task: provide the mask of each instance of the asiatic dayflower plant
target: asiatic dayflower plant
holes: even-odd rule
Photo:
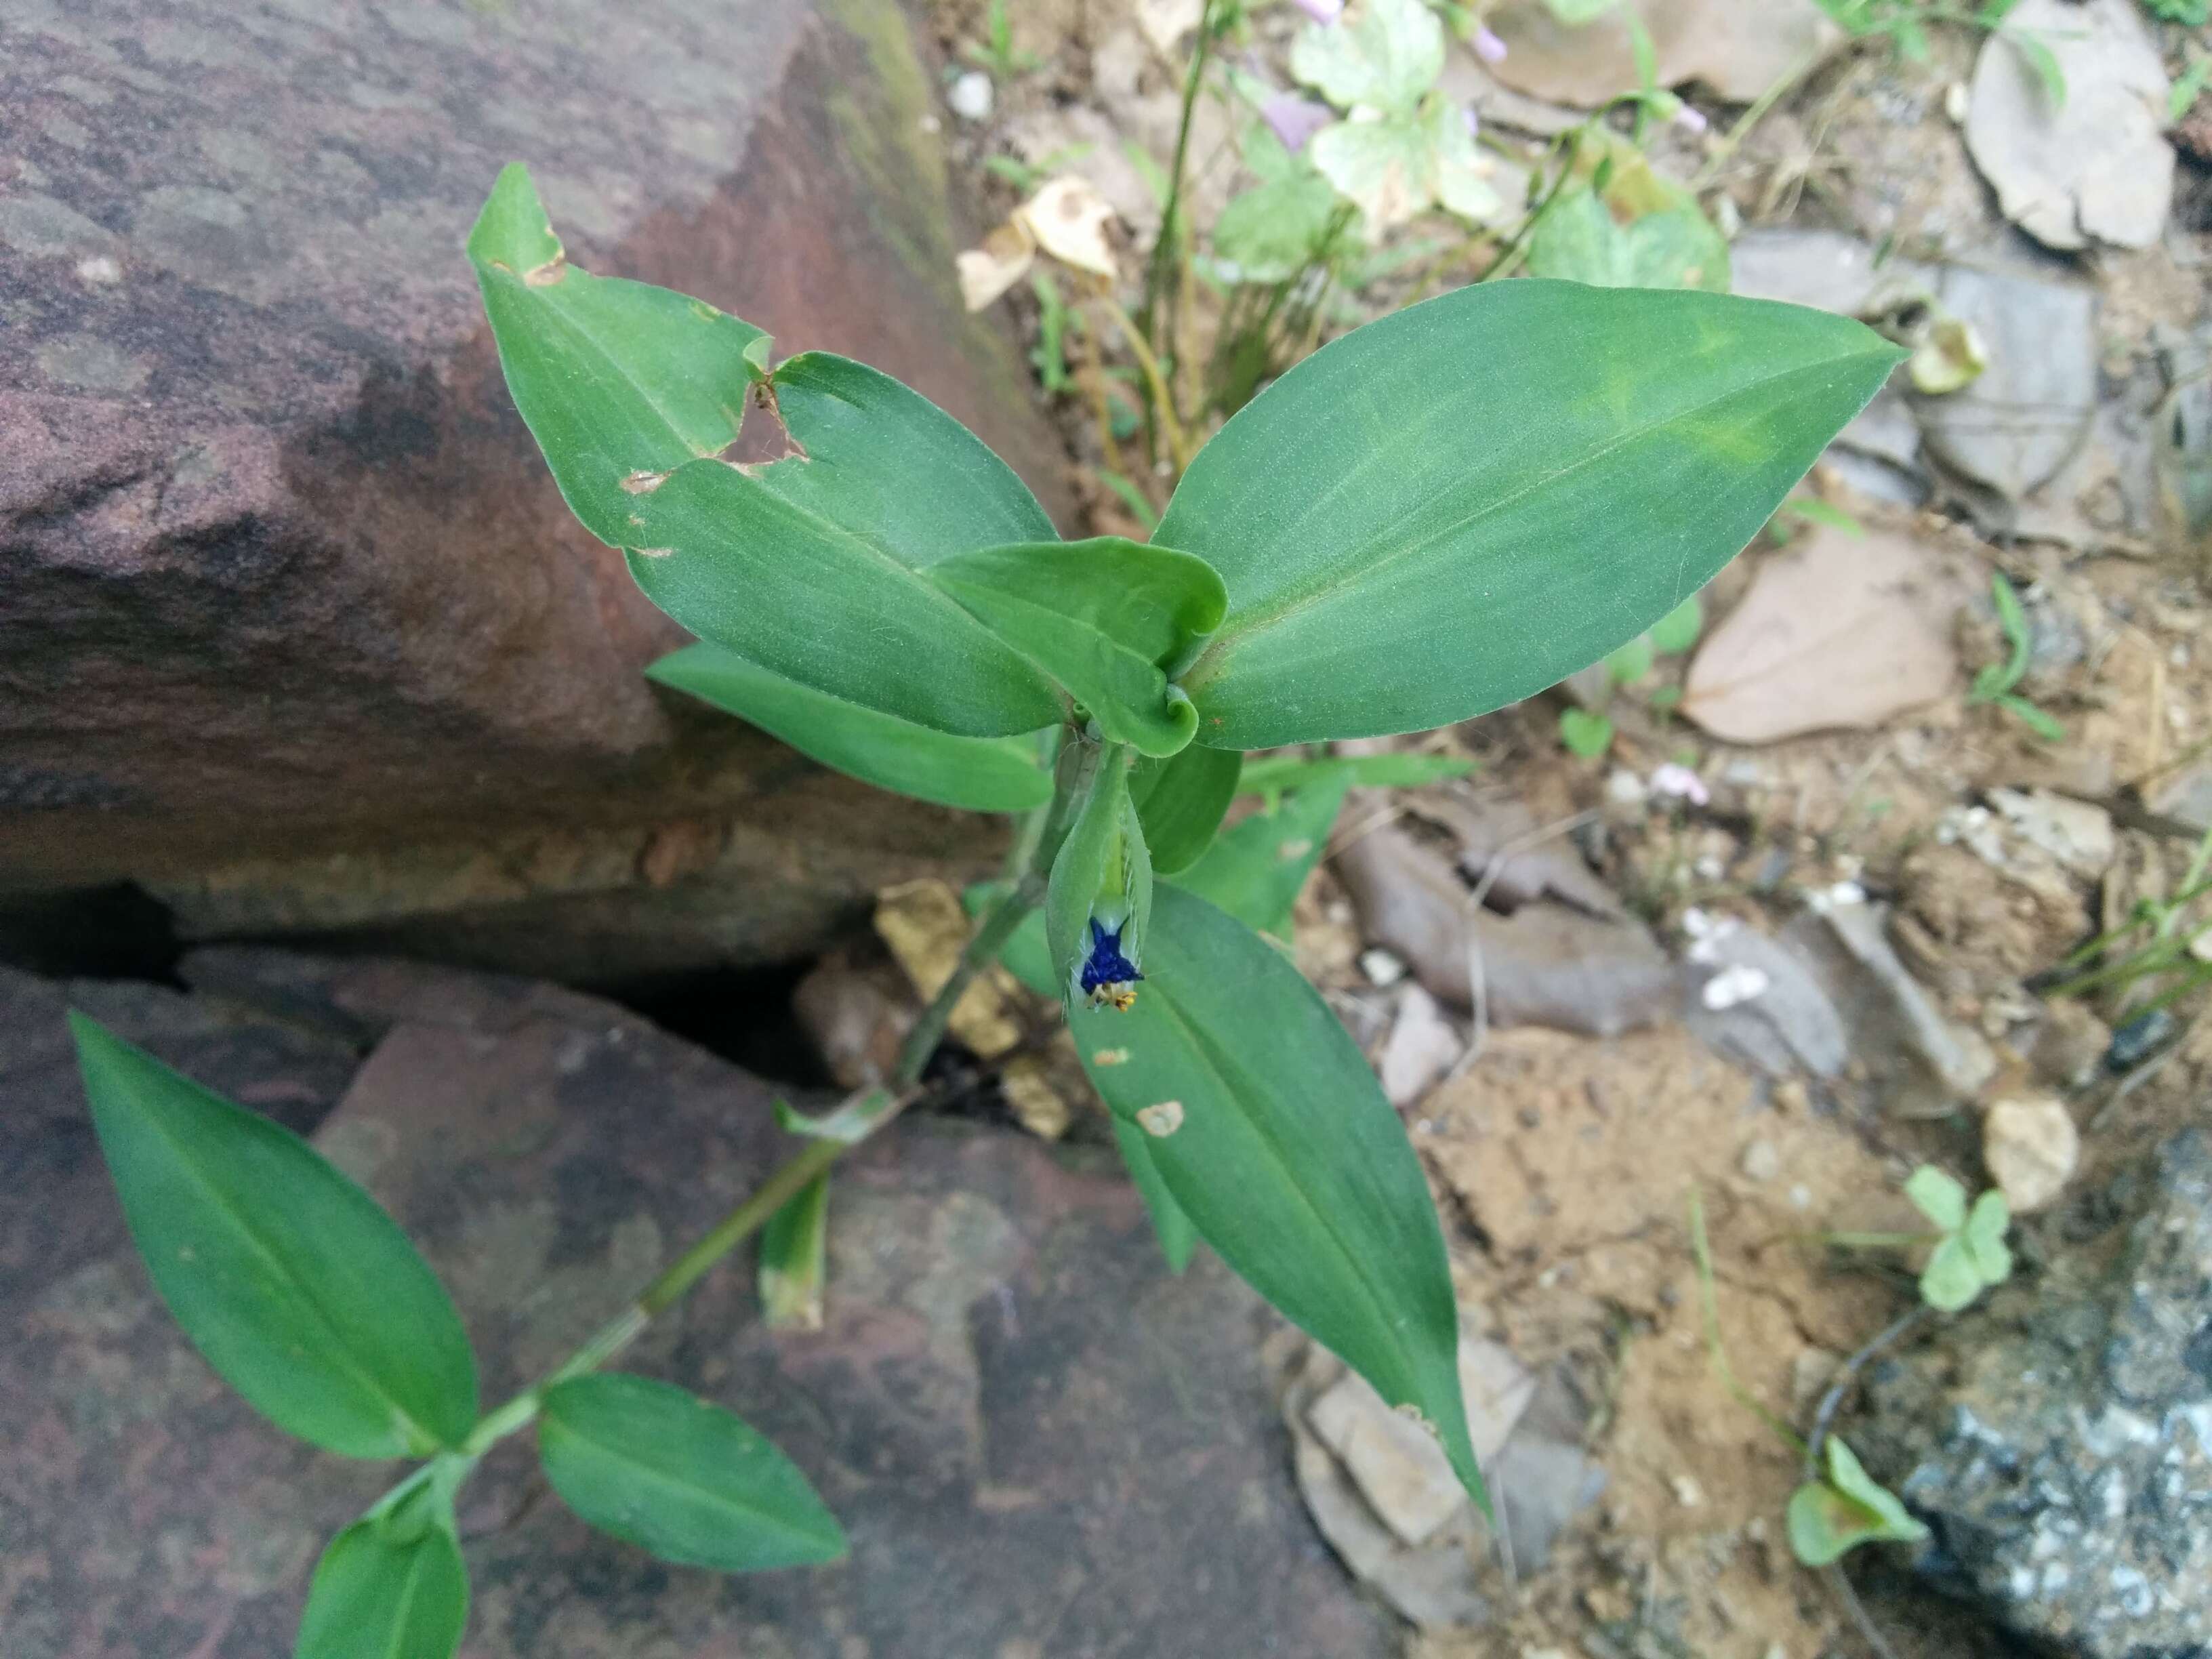
[[[586,1521],[673,1562],[737,1571],[836,1559],[844,1534],[801,1473],[738,1417],[665,1384],[605,1369],[728,1250],[770,1220],[787,1255],[817,1256],[827,1172],[847,1148],[896,1119],[971,975],[1001,955],[1064,997],[1072,1035],[1173,1261],[1202,1238],[1274,1305],[1434,1433],[1474,1502],[1487,1504],[1458,1381],[1458,1317],[1442,1233],[1419,1162],[1357,1045],[1263,928],[1279,932],[1353,774],[1352,761],[1273,758],[1253,769],[1268,810],[1217,835],[1249,751],[1435,728],[1528,696],[1639,637],[1743,547],[1902,354],[1852,319],[1726,295],[1513,280],[1452,292],[1352,331],[1249,400],[1194,456],[1149,540],[1064,540],[1026,486],[975,437],[917,392],[866,365],[818,350],[777,359],[763,331],[693,297],[582,270],[568,260],[522,167],[501,173],[467,244],[511,392],[568,505],[655,604],[700,639],[650,669],[655,681],[740,715],[835,769],[909,797],[1016,817],[1013,857],[957,968],[908,1036],[890,1083],[822,1119],[786,1114],[793,1155],[562,1365],[487,1412],[458,1314],[390,1218],[303,1143],[81,1020],[76,1033],[101,1144],[155,1284],[208,1361],[277,1425],[343,1455],[422,1461],[325,1553],[304,1614],[299,1654],[314,1659],[370,1651],[447,1659],[461,1639],[468,1593],[453,1498],[492,1445],[534,1425],[548,1483]],[[740,464],[728,454],[748,405],[786,431],[781,459]]]

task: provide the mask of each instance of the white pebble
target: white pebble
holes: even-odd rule
[[[969,70],[956,79],[948,91],[947,103],[954,113],[970,122],[980,122],[990,118],[994,104],[994,88],[988,75],[980,70]]]

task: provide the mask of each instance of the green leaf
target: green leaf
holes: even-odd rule
[[[1705,623],[1700,598],[1693,594],[1653,625],[1647,636],[1655,652],[1662,655],[1676,655],[1686,653],[1697,643]]]
[[[846,1146],[854,1146],[871,1134],[894,1103],[889,1091],[878,1088],[859,1091],[830,1111],[816,1115],[801,1113],[780,1097],[773,1104],[778,1126],[787,1133],[806,1138],[834,1140]]]
[[[1616,685],[1627,685],[1643,678],[1651,672],[1656,659],[1656,646],[1648,633],[1630,641],[1605,658],[1604,665],[1608,678]]]
[[[447,1659],[457,1650],[465,1625],[468,1601],[467,1571],[449,1524],[409,1522],[402,1513],[366,1516],[339,1533],[321,1556],[313,1574],[295,1649],[295,1659]]]
[[[1530,234],[1528,265],[1531,274],[1614,288],[1698,289],[1725,294],[1731,278],[1727,242],[1692,203],[1642,215],[1623,225],[1595,191],[1583,188],[1556,203]]]
[[[1370,239],[1417,216],[1434,200],[1437,183],[1432,149],[1427,130],[1415,117],[1401,116],[1371,121],[1340,121],[1315,134],[1306,149],[1316,168],[1345,199],[1358,208]]]
[[[470,244],[511,389],[571,507],[593,534],[629,550],[631,571],[649,597],[687,627],[788,680],[913,722],[972,737],[1004,736],[1050,724],[1060,712],[1049,684],[1016,653],[919,578],[922,567],[975,546],[1050,538],[1053,526],[1020,479],[957,421],[889,376],[826,353],[801,353],[765,374],[766,336],[696,300],[641,284],[593,277],[566,264],[524,168],[502,172]],[[736,437],[748,389],[764,414],[780,421],[794,447],[785,459],[741,469],[715,459]]]
[[[1132,772],[1129,786],[1155,874],[1174,874],[1193,865],[1212,843],[1230,803],[1237,793],[1243,757],[1237,751],[1207,749],[1193,744],[1166,760],[1140,759]]]
[[[828,1562],[844,1556],[848,1546],[841,1528],[802,1474],[775,1446],[738,1418],[675,1387],[635,1376],[591,1373],[554,1385],[542,1397],[539,1437],[541,1462],[550,1482],[565,1503],[588,1523],[672,1562],[732,1572]]]
[[[601,541],[622,545],[634,500],[624,483],[718,453],[736,440],[752,370],[747,351],[766,337],[759,329],[687,296],[639,283],[594,276],[568,264],[524,166],[512,163],[501,172],[467,243],[509,388],[573,512]]]
[[[1291,57],[1291,74],[1341,109],[1365,106],[1385,112],[1409,112],[1436,82],[1444,66],[1446,43],[1442,23],[1421,0],[1365,0],[1351,20],[1330,26],[1310,24],[1294,40]]]
[[[1153,897],[1152,872],[1143,831],[1129,793],[1129,751],[1117,744],[1104,744],[1075,820],[1052,866],[1043,912],[1056,994],[1072,1002],[1076,995],[1075,974],[1091,948],[1091,921],[1120,935],[1122,954],[1140,968]]]
[[[1362,1373],[1391,1404],[1415,1410],[1434,1429],[1464,1486],[1486,1504],[1458,1383],[1458,1316],[1437,1215],[1417,1157],[1356,1045],[1318,994],[1279,952],[1225,913],[1170,884],[1158,894],[1143,994],[1127,1013],[1075,1009],[1070,1025],[1091,1081],[1117,1117],[1140,1128],[1162,1182],[1202,1237],[1277,1309]],[[1125,1051],[1116,1064],[1097,1065],[1097,1052]]]
[[[1401,752],[1310,758],[1300,755],[1277,755],[1245,762],[1239,782],[1240,793],[1273,794],[1341,774],[1353,787],[1413,787],[1468,775],[1477,769],[1475,762],[1462,757]]]
[[[927,577],[932,566],[980,546],[1047,540],[1053,528],[1021,482],[964,428],[907,387],[867,367],[825,353],[806,353],[783,362],[769,384],[799,453],[755,468],[696,460],[633,497],[624,541],[633,576],[652,600],[693,632],[798,684],[938,730],[983,738],[1032,731],[1056,720],[1063,711],[1044,675]]]
[[[1279,283],[1294,277],[1317,257],[1334,225],[1338,204],[1334,188],[1302,156],[1285,177],[1269,180],[1232,197],[1223,208],[1212,228],[1212,247],[1218,258],[1235,263],[1240,281],[1259,283]]]
[[[1053,541],[975,549],[938,562],[929,571],[930,580],[1068,690],[1112,741],[1129,743],[1147,757],[1170,756],[1188,744],[1197,717],[1188,699],[1170,690],[1169,676],[1221,622],[1227,599],[1220,578],[1202,558],[1115,537],[1071,543]]]
[[[1603,714],[1571,707],[1560,712],[1559,727],[1562,745],[1579,758],[1594,759],[1602,757],[1609,749],[1615,732],[1612,721]]]
[[[1873,1480],[1840,1437],[1830,1436],[1826,1441],[1829,1480],[1801,1486],[1793,1494],[1786,1509],[1786,1527],[1794,1555],[1807,1566],[1828,1566],[1859,1544],[1874,1541],[1920,1542],[1929,1536],[1928,1528],[1910,1515],[1895,1496]]]
[[[830,1172],[825,1170],[771,1215],[762,1231],[757,1280],[766,1325],[771,1328],[820,1330],[824,1323],[823,1292],[826,1277],[826,1222]]]
[[[1998,704],[2046,741],[2056,743],[2063,741],[2067,730],[2062,722],[2026,698],[2008,693],[1996,698]]]
[[[97,1135],[137,1245],[163,1299],[202,1355],[247,1401],[283,1429],[337,1453],[369,1459],[420,1454],[465,1439],[477,1418],[477,1372],[465,1334],[445,1291],[399,1229],[368,1195],[291,1133],[220,1097],[75,1012],[70,1016]]]
[[[1197,1243],[1197,1232],[1164,1182],[1151,1158],[1148,1135],[1137,1126],[1117,1116],[1112,1119],[1115,1139],[1133,1182],[1145,1206],[1171,1272],[1178,1276],[1185,1271]]]
[[[1960,1232],[1960,1239],[1983,1285],[1993,1287],[2006,1281],[2011,1274],[2014,1259],[2005,1241],[2011,1220],[2008,1200],[2000,1190],[1986,1190],[1976,1199]]]
[[[700,642],[665,656],[646,669],[647,678],[688,693],[758,726],[819,763],[874,787],[951,807],[982,811],[1016,812],[1038,806],[1051,797],[1051,777],[1039,764],[1036,737],[971,738],[953,736],[821,693],[771,672],[719,646]]]
[[[1964,1225],[1967,1212],[1967,1196],[1964,1186],[1948,1173],[1936,1166],[1924,1164],[1915,1168],[1904,1186],[1905,1195],[1936,1228],[1946,1233],[1956,1232]]]
[[[1872,397],[1902,353],[1857,322],[1801,307],[1699,293],[1593,289],[1531,280],[1473,285],[1367,325],[1304,359],[1232,418],[1195,459],[1165,514],[1155,540],[1201,556],[1224,576],[1231,603],[1223,627],[1182,682],[1200,708],[1199,742],[1238,749],[1428,729],[1531,696],[1636,636],[1696,591],[1756,532],[1827,441]]]
[[[1953,1233],[1936,1244],[1920,1276],[1918,1286],[1923,1300],[1930,1307],[1943,1312],[1957,1311],[1972,1304],[1984,1285],[1972,1255],[1960,1237]]]
[[[1298,895],[1326,849],[1330,832],[1353,776],[1346,771],[1325,775],[1284,797],[1273,811],[1252,814],[1220,835],[1203,858],[1176,878],[1176,884],[1199,896],[1258,933],[1286,934]]]

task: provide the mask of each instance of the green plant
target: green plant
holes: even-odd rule
[[[2146,6],[2153,15],[2161,21],[2193,27],[2201,27],[2212,19],[2212,0],[2145,0]]]
[[[1644,633],[1617,648],[1604,659],[1604,694],[1607,701],[1648,678],[1661,657],[1686,654],[1694,646],[1705,626],[1702,600],[1692,593]],[[1614,722],[1605,712],[1571,707],[1560,712],[1559,731],[1562,745],[1578,757],[1595,760],[1609,751],[1615,734]],[[1672,684],[1646,689],[1641,693],[1648,707],[1663,713],[1680,699],[1680,686]]]
[[[1008,82],[1038,67],[1040,60],[1032,54],[1016,50],[1006,0],[990,0],[986,13],[985,38],[982,42],[963,42],[961,48],[962,56],[987,70],[997,82]]]
[[[969,979],[1011,951],[1053,992],[1172,1256],[1201,1237],[1274,1304],[1434,1431],[1469,1494],[1486,1502],[1459,1390],[1457,1308],[1422,1168],[1356,1045],[1262,928],[1279,928],[1358,766],[1297,756],[1255,766],[1273,806],[1218,835],[1248,750],[1439,726],[1529,695],[1662,621],[1739,548],[1898,361],[1896,349],[1848,319],[1702,294],[1610,291],[1531,282],[1463,290],[1352,333],[1277,380],[1195,456],[1150,541],[1063,541],[1015,474],[950,416],[888,375],[821,351],[775,361],[768,335],[693,298],[574,268],[519,165],[502,173],[468,243],[512,393],[568,503],[656,604],[702,639],[654,666],[655,679],[761,725],[826,764],[902,794],[1019,817],[1008,866],[954,973],[908,1033],[890,1085],[815,1121],[785,1113],[795,1152],[570,1358],[509,1401],[480,1413],[466,1339],[444,1293],[386,1217],[303,1145],[80,1021],[77,1032],[102,1143],[155,1283],[210,1363],[277,1424],[347,1455],[425,1460],[326,1554],[304,1620],[301,1653],[451,1653],[465,1605],[452,1496],[490,1446],[535,1423],[548,1480],[584,1519],[675,1561],[735,1571],[834,1558],[843,1537],[797,1469],[727,1412],[604,1369],[725,1255],[759,1231],[778,1316],[804,1319],[817,1291],[826,1175],[845,1150],[897,1119]],[[746,410],[781,438],[780,459],[726,459]]]
[[[1964,1187],[1950,1175],[1929,1164],[1914,1170],[1905,1188],[1905,1195],[1937,1229],[1938,1236],[1917,1283],[1923,1303],[1942,1312],[1958,1311],[2010,1276],[2013,1260],[2004,1238],[2011,1223],[2008,1205],[2002,1192],[1986,1189],[1969,1204]]]
[[[1992,703],[2009,713],[2048,742],[2063,741],[2066,728],[2057,719],[2014,691],[2028,669],[2032,653],[2032,633],[2016,591],[2002,572],[1992,572],[1991,593],[1997,619],[2009,650],[2004,662],[1984,665],[1977,673],[1969,690],[1969,702]]]
[[[2043,988],[2045,996],[2081,996],[2092,992],[2125,994],[2136,985],[2154,985],[2153,995],[2126,1008],[2131,1018],[2160,1010],[2212,981],[2212,962],[2203,954],[2212,934],[2212,914],[2192,915],[2194,908],[2212,891],[2207,874],[2212,868],[2212,829],[2199,839],[2176,891],[2170,898],[2139,898],[2124,921],[2095,936],[2072,952],[2051,972],[2056,981]]]

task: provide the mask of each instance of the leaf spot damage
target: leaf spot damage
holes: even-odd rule
[[[549,287],[563,281],[570,270],[563,253],[522,274],[522,279],[527,286]]]
[[[647,494],[659,487],[669,477],[668,473],[641,470],[629,473],[620,481],[620,488],[632,495]]]
[[[1095,1066],[1104,1067],[1127,1063],[1130,1057],[1130,1052],[1127,1048],[1103,1048],[1095,1052],[1092,1057],[1092,1062]]]
[[[1168,1100],[1141,1109],[1136,1114],[1138,1123],[1147,1133],[1156,1138],[1165,1138],[1178,1131],[1184,1120],[1184,1107],[1179,1100]]]

